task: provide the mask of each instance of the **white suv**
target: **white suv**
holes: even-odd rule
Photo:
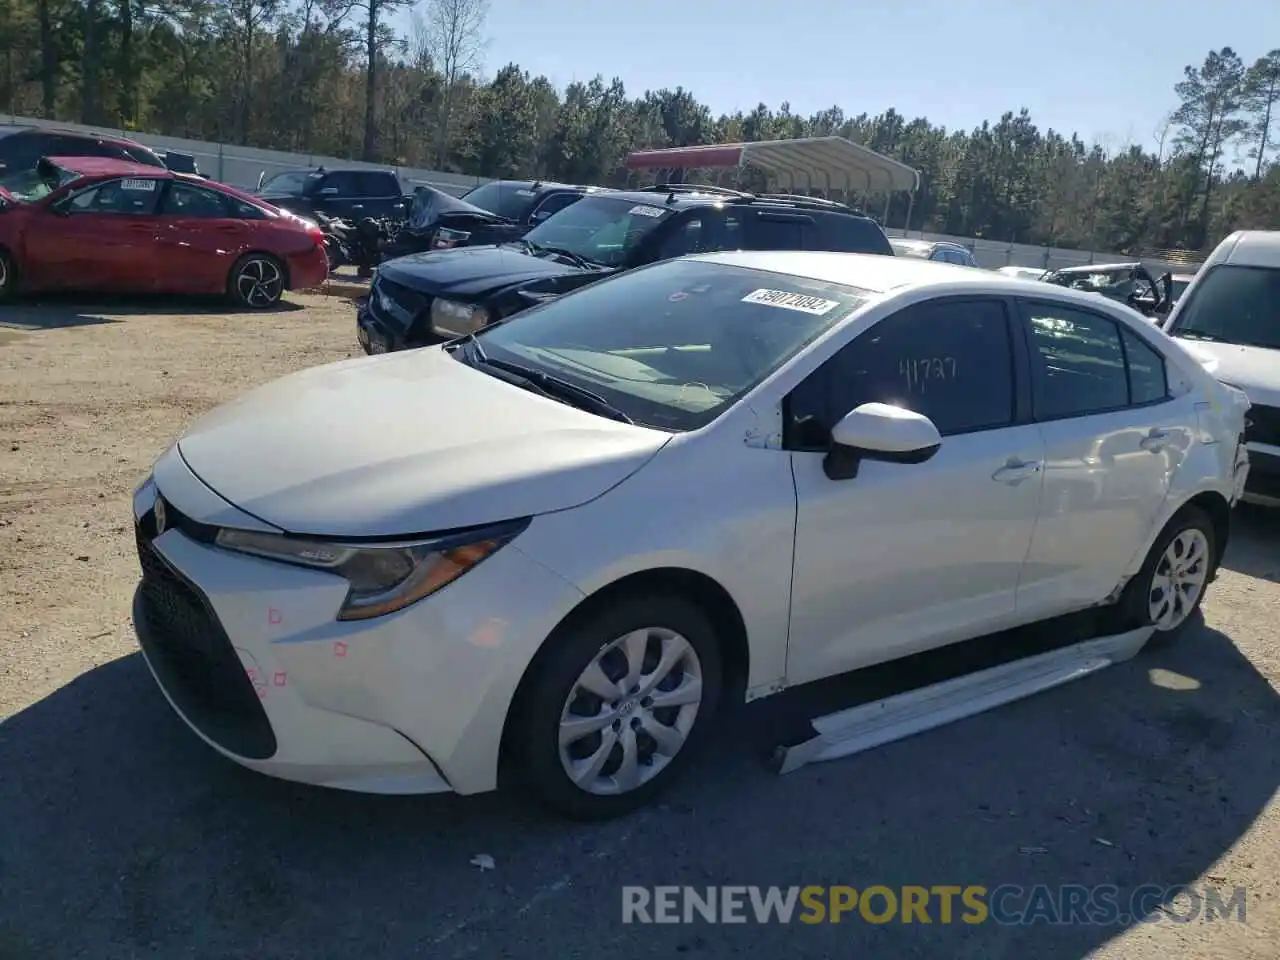
[[[1280,506],[1280,231],[1240,231],[1229,236],[1218,246],[1182,296],[1164,326],[1167,333],[1206,358],[1208,367],[1220,380],[1245,390],[1252,404],[1246,436],[1251,466],[1244,500],[1267,506]]]

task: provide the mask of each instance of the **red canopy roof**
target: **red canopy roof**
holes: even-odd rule
[[[754,166],[771,176],[786,179],[793,188],[797,180],[806,181],[810,187],[823,187],[873,193],[889,193],[900,190],[913,191],[919,186],[919,174],[914,168],[841,137],[829,136],[811,138],[705,145],[637,151],[628,156],[626,166],[630,169],[694,169]]]

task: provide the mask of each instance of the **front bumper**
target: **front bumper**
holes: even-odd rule
[[[439,335],[432,330],[430,320],[431,296],[414,291],[400,285],[395,285],[396,299],[390,308],[383,304],[380,289],[387,283],[376,279],[369,295],[357,304],[357,339],[367,354],[386,353],[438,344],[452,338]]]
[[[245,767],[289,780],[372,793],[480,792],[496,786],[499,749],[507,711],[519,680],[545,636],[582,597],[575,588],[510,545],[435,595],[396,614],[363,622],[337,622],[334,617],[346,594],[346,582],[332,575],[242,555],[202,542],[200,527],[164,490],[166,529],[154,537],[156,484],[148,480],[134,496],[134,514],[143,576],[134,599],[134,625],[149,668],[174,710],[205,742]]]
[[[1280,447],[1252,442],[1247,444],[1249,465],[1249,471],[1244,486],[1242,498],[1244,502],[1271,507],[1280,507]]]

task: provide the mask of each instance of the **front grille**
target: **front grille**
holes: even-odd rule
[[[144,624],[138,624],[138,638],[163,687],[185,716],[210,740],[232,753],[249,759],[262,760],[273,756],[278,746],[269,720],[254,687],[223,628],[203,594],[164,560],[147,539],[147,522],[155,523],[151,512],[136,530],[137,549],[142,573],[139,596]]]
[[[404,285],[379,277],[377,284],[377,291],[390,299],[399,307],[415,319],[418,314],[429,306],[431,297]]]
[[[1247,414],[1250,423],[1245,432],[1245,442],[1254,442],[1280,446],[1280,408],[1253,404]]]

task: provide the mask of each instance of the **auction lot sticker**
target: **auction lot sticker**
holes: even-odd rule
[[[840,304],[838,302],[800,293],[762,288],[753,291],[742,298],[742,302],[759,304],[797,311],[816,316],[824,315]]]

